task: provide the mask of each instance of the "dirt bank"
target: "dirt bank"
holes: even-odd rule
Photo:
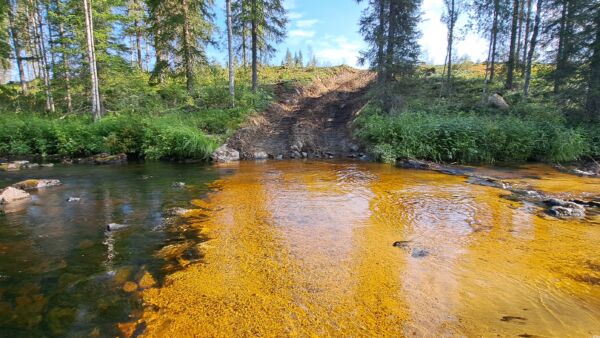
[[[354,157],[359,156],[362,149],[352,136],[350,123],[366,103],[366,93],[374,78],[373,73],[349,68],[333,78],[322,80],[318,79],[309,86],[293,88],[283,83],[276,86],[276,94],[279,100],[265,112],[249,120],[247,124],[228,140],[228,146],[239,151],[242,159],[268,158],[294,158],[307,157],[311,158]]]

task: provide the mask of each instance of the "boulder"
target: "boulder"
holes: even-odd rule
[[[171,187],[174,188],[184,188],[186,185],[186,183],[182,182],[176,182],[172,183]]]
[[[6,204],[13,203],[13,202],[30,198],[30,194],[23,190],[12,187],[8,187],[0,191],[0,204]]]
[[[114,155],[104,153],[92,157],[92,160],[93,164],[101,165],[108,164],[121,164],[127,162],[127,155],[123,153]]]
[[[30,179],[23,181],[19,182],[12,185],[12,187],[19,189],[28,191],[31,190],[35,190],[50,187],[57,186],[61,184],[60,180],[52,179]]]
[[[82,199],[78,197],[68,197],[66,201],[69,202],[78,202]]]
[[[181,216],[191,211],[191,209],[187,209],[178,207],[174,207],[174,208],[167,209],[164,213],[165,216],[172,216],[170,217],[177,216]]]
[[[239,151],[236,150],[229,147],[225,144],[224,144],[216,150],[215,151],[211,156],[212,160],[215,162],[222,162],[220,163],[226,162],[239,161],[240,159],[240,155]]]
[[[586,211],[584,206],[571,201],[566,201],[554,198],[552,198],[543,202],[551,208],[548,211],[548,213],[553,216],[559,218],[582,218],[586,216]]]
[[[488,97],[488,105],[491,107],[497,108],[502,110],[509,109],[510,107],[507,103],[503,97],[496,93]]]
[[[262,151],[258,151],[253,154],[254,158],[254,159],[259,160],[263,160],[268,159],[268,154],[266,152]]]
[[[54,164],[52,163],[44,163],[46,164],[41,164],[41,167],[50,168],[54,167]]]
[[[29,161],[15,161],[11,162],[5,163],[0,164],[0,170],[5,171],[17,171],[21,169],[25,168],[29,165]]]
[[[433,170],[438,169],[439,166],[432,162],[429,162],[412,159],[405,159],[397,161],[396,166],[407,169],[428,170]]]

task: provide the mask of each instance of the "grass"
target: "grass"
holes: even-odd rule
[[[412,158],[443,162],[483,164],[533,161],[560,162],[572,161],[584,158],[600,158],[600,126],[592,124],[581,124],[570,117],[570,110],[557,104],[549,95],[551,87],[541,75],[535,77],[532,97],[525,101],[519,90],[507,91],[502,88],[502,80],[491,84],[488,93],[500,92],[511,105],[511,109],[502,111],[488,107],[482,101],[484,68],[477,64],[458,64],[450,93],[446,90],[439,75],[441,70],[437,68],[437,75],[403,79],[394,84],[389,99],[396,103],[390,113],[383,113],[378,100],[381,94],[375,88],[372,101],[355,122],[355,134],[367,144],[375,157],[380,161],[393,162],[401,158]],[[540,73],[548,72],[546,67],[540,66],[535,69]]]
[[[227,70],[215,65],[197,69],[195,91],[189,95],[182,78],[171,77],[163,84],[149,85],[149,74],[126,68],[120,70],[106,69],[101,81],[103,101],[107,114],[100,122],[92,123],[88,107],[87,97],[83,83],[73,80],[74,113],[60,111],[55,114],[42,114],[45,99],[40,83],[32,82],[30,95],[20,95],[16,84],[0,86],[0,156],[15,156],[30,155],[76,157],[90,156],[100,153],[126,153],[132,156],[154,160],[209,159],[211,153],[232,134],[250,116],[266,109],[273,99],[273,87],[282,82],[290,86],[308,83],[317,78],[327,78],[340,73],[344,67],[303,68],[263,67],[260,73],[261,88],[255,93],[250,88],[250,69],[238,68],[235,107],[230,107]],[[58,90],[55,94],[57,105],[61,108],[65,94]],[[61,88],[61,84],[57,83],[54,88]]]

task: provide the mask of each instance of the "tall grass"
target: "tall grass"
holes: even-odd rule
[[[415,158],[443,162],[474,163],[521,162],[530,160],[545,161],[568,161],[575,160],[590,152],[592,145],[591,139],[584,131],[567,127],[560,119],[552,119],[537,117],[522,117],[514,115],[488,115],[468,113],[458,114],[407,112],[391,115],[382,114],[376,107],[370,107],[357,121],[357,136],[370,145],[373,153],[381,161],[392,162],[399,158]]]

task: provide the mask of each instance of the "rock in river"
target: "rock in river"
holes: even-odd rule
[[[240,154],[237,150],[230,148],[225,144],[224,144],[216,150],[215,151],[211,156],[212,160],[215,162],[226,162],[239,161],[240,159]]]
[[[111,223],[107,225],[106,230],[109,231],[118,231],[124,229],[128,227],[128,225],[113,223]]]
[[[12,187],[19,189],[28,191],[31,190],[35,190],[50,187],[57,186],[61,184],[60,180],[52,179],[30,179],[23,181],[19,182],[12,185]]]
[[[28,199],[30,198],[30,194],[25,191],[12,187],[8,187],[0,191],[0,204],[7,204],[20,200]]]
[[[559,218],[582,218],[586,216],[586,211],[584,206],[570,201],[566,201],[558,199],[552,198],[543,202],[551,208],[548,211],[548,213],[553,216]]]

